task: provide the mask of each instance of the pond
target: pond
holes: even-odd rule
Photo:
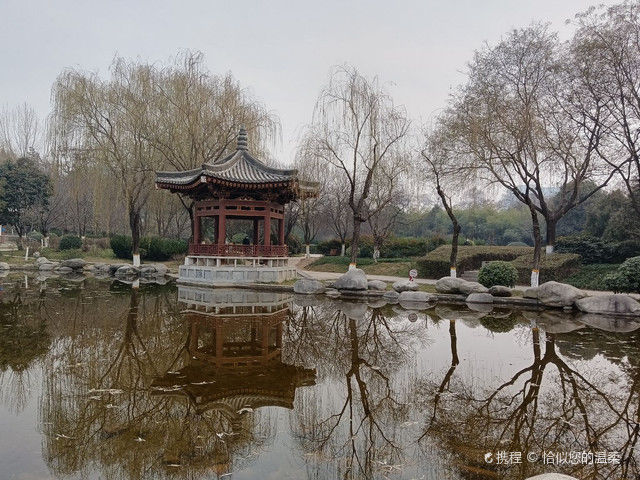
[[[10,276],[0,279],[0,478],[8,479],[80,478],[85,479],[223,478],[230,479],[519,479],[556,470],[583,479],[638,478],[638,455],[634,451],[640,432],[640,334],[634,326],[604,318],[577,318],[561,312],[534,312],[500,309],[477,311],[443,304],[416,312],[375,300],[369,304],[260,291],[148,285],[134,290],[129,285],[87,278],[55,279]]]

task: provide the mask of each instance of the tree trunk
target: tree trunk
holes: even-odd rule
[[[546,254],[552,254],[554,251],[554,249],[556,238],[557,220],[548,218],[546,218]]]
[[[351,264],[350,268],[355,267],[357,260],[359,243],[360,235],[360,231],[362,222],[358,215],[354,215],[353,220],[353,229],[351,247],[351,256],[350,258]]]
[[[538,216],[534,206],[531,204],[528,205],[532,219],[532,225],[534,241],[534,250],[531,280],[531,286],[536,288],[539,284],[539,273],[541,257],[541,250],[542,244],[541,231]]]
[[[130,205],[129,214],[129,221],[132,238],[132,246],[133,266],[140,266],[140,253],[139,249],[140,245],[140,211],[134,207]]]
[[[456,279],[457,273],[457,258],[458,250],[459,236],[461,228],[455,216],[452,216],[453,230],[451,251],[450,260],[450,276]]]

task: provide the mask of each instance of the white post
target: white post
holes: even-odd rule
[[[531,275],[531,287],[538,287],[539,285],[539,270],[533,269]]]
[[[339,254],[343,257],[345,256],[346,246],[344,243],[342,243],[341,248],[341,254]]]
[[[550,255],[554,253],[554,245],[546,245],[545,250],[547,255]]]
[[[306,244],[305,249],[305,258],[310,258],[310,245],[308,244]]]
[[[132,286],[133,289],[138,289],[140,285],[140,281],[141,280],[137,279],[133,281]]]
[[[457,276],[457,272],[456,267],[451,267],[450,270],[450,277],[452,278],[456,278]]]
[[[356,263],[350,263],[349,266],[349,271],[354,270],[356,267]]]
[[[141,263],[140,258],[140,254],[133,254],[133,266],[136,267],[140,267]]]
[[[29,246],[27,246],[25,252],[25,261],[29,260],[28,259],[29,253]]]

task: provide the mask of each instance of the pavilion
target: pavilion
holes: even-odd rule
[[[247,130],[240,128],[236,150],[227,156],[192,170],[171,172],[157,172],[156,187],[191,198],[194,202],[192,239],[184,265],[179,268],[179,281],[200,284],[208,284],[244,282],[278,282],[287,280],[295,277],[295,269],[289,266],[288,248],[286,244],[284,208],[287,203],[304,197],[317,195],[317,184],[300,180],[296,169],[280,169],[271,167],[251,155],[248,150]],[[252,221],[252,235],[244,238],[241,242],[233,243],[228,232],[229,223],[234,220]]]

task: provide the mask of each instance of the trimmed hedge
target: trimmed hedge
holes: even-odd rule
[[[541,260],[539,283],[543,283],[549,281],[560,281],[576,273],[581,267],[581,256],[577,254],[557,253],[550,255],[543,254]],[[518,271],[518,280],[521,285],[528,285],[531,279],[532,259],[532,253],[515,258],[511,263]]]
[[[60,239],[59,246],[59,250],[63,251],[64,250],[69,250],[78,249],[82,248],[82,240],[79,236],[74,236],[68,235],[70,236],[64,236]]]
[[[534,248],[516,246],[512,247],[502,246],[459,246],[458,250],[457,267],[458,274],[461,274],[468,270],[476,270],[481,268],[483,262],[500,260],[503,261],[510,261],[527,254],[532,254]],[[424,257],[416,261],[419,274],[422,278],[441,278],[450,274],[450,269],[449,260],[451,252],[451,245],[443,245],[430,252]]]
[[[499,261],[492,261],[482,266],[479,272],[478,278],[478,282],[487,288],[498,285],[501,286],[505,286],[513,288],[518,278],[518,272],[515,266],[509,262]]]
[[[188,246],[186,240],[170,239],[155,237],[145,237],[140,240],[140,255],[143,260],[147,260],[162,261],[171,259],[174,255],[181,254],[186,254]],[[131,237],[122,235],[114,235],[110,241],[110,245],[116,257],[122,259],[131,259],[132,255],[132,241]]]
[[[609,243],[603,241],[599,238],[586,235],[580,236],[571,236],[559,237],[556,243],[556,251],[559,253],[572,253],[579,254],[582,258],[584,264],[621,263],[628,258],[638,256],[640,256],[640,240],[626,240],[621,242]]]

